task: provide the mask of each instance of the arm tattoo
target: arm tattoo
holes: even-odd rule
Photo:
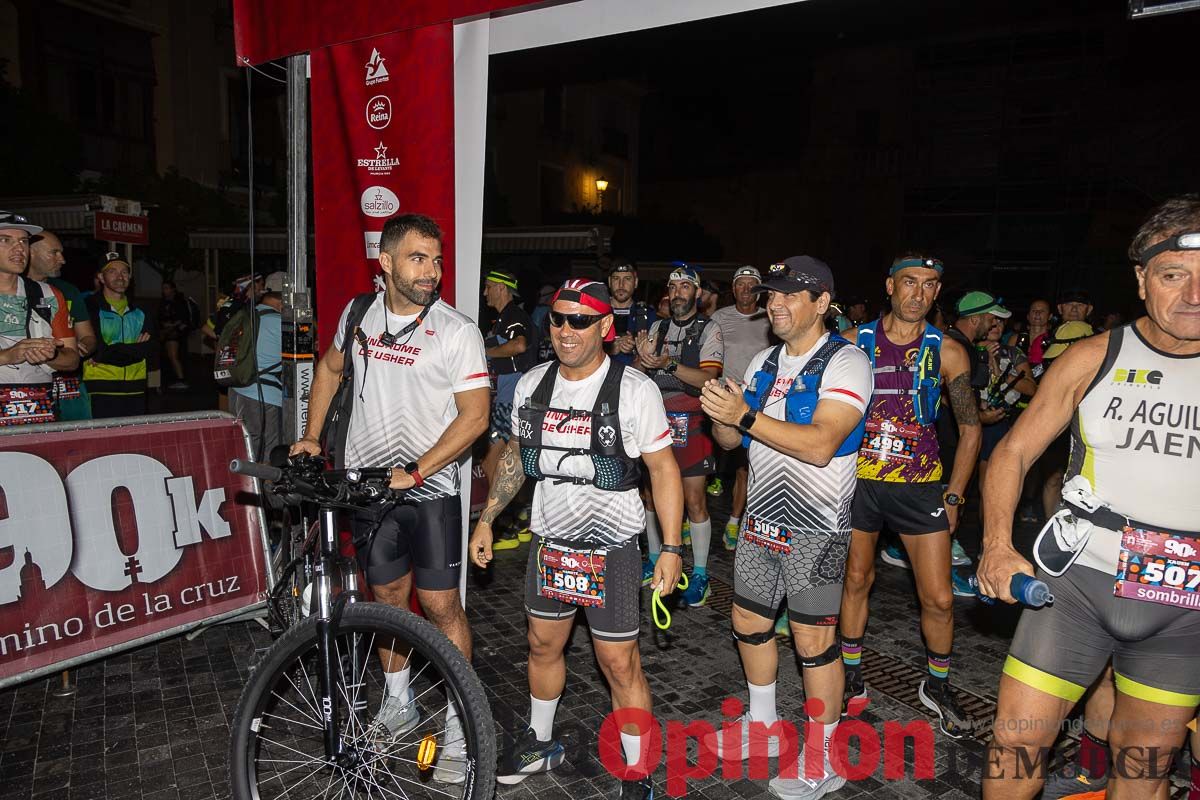
[[[497,468],[489,494],[486,509],[481,513],[480,521],[491,525],[518,493],[523,485],[526,477],[518,455],[519,445],[515,442],[508,442]]]
[[[978,408],[975,391],[971,388],[970,377],[966,372],[958,376],[951,381],[948,388],[953,411],[957,424],[979,426]]]

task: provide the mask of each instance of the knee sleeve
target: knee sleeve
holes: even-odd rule
[[[827,650],[815,656],[801,656],[800,659],[802,668],[813,668],[823,666],[833,662],[840,658],[840,645],[836,640]]]

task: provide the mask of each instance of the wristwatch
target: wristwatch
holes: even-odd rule
[[[416,461],[412,461],[404,466],[404,471],[410,475],[414,480],[414,488],[419,488],[423,486],[425,481],[419,471],[418,464]]]
[[[661,552],[674,554],[682,558],[683,552],[682,546],[678,545],[663,544],[661,547]]]
[[[744,433],[749,433],[749,429],[752,427],[756,420],[757,414],[755,410],[751,409],[742,416],[738,424],[738,428]]]
[[[943,497],[944,504],[950,506],[959,506],[964,504],[965,502],[964,498],[954,493],[946,493]]]
[[[674,375],[679,365],[678,361],[674,359],[669,359],[668,364],[661,370],[665,373],[669,375]]]

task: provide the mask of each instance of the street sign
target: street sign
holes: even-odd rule
[[[111,242],[117,242],[141,245],[149,244],[148,223],[148,218],[143,216],[97,211],[94,215],[94,235],[97,240]]]

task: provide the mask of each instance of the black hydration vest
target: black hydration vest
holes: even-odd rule
[[[589,484],[606,491],[625,491],[640,486],[641,471],[638,461],[629,457],[624,450],[618,412],[620,385],[625,366],[610,359],[608,370],[591,411],[551,408],[550,403],[559,368],[557,363],[550,365],[529,399],[517,409],[519,426],[517,433],[524,473],[534,480],[553,479],[558,483]],[[566,415],[559,424],[563,425],[591,418],[591,440],[588,448],[570,448],[547,445],[542,442],[543,425],[548,412],[552,410]],[[562,452],[557,465],[572,457],[590,457],[595,474],[593,479],[541,473],[540,458],[543,450]]]
[[[694,368],[699,367],[701,340],[703,332],[710,319],[697,313],[692,322],[683,330],[685,336],[678,361],[681,365]],[[678,389],[693,397],[700,397],[701,389],[685,383],[673,376],[660,371],[653,376],[661,389],[672,390],[672,386],[665,386],[659,382],[659,376],[670,379],[680,385]],[[671,317],[660,321],[659,329],[654,352],[656,356],[662,355],[670,327],[673,323]]]

